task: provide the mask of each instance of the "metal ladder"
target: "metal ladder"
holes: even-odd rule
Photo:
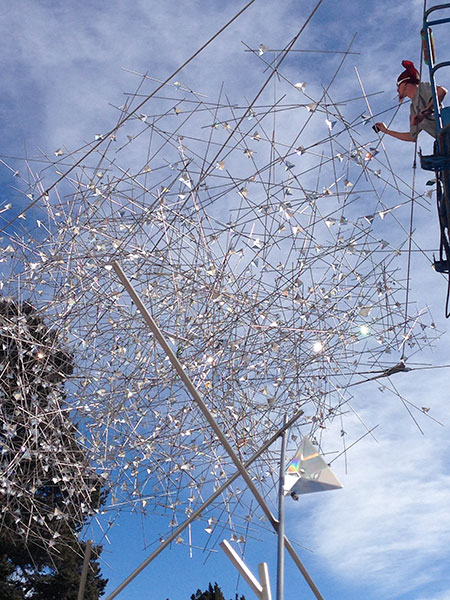
[[[436,131],[436,138],[434,154],[429,156],[421,155],[420,160],[422,169],[434,171],[436,175],[437,195],[437,203],[441,234],[439,260],[434,260],[434,266],[436,271],[450,274],[450,241],[449,237],[450,225],[450,108],[443,108],[439,106],[435,76],[436,72],[443,67],[450,67],[450,61],[436,62],[431,27],[443,24],[450,23],[450,16],[442,18],[436,18],[435,12],[450,9],[450,2],[430,7],[424,13],[423,28],[422,33],[425,44],[424,52],[425,61],[428,65],[430,82],[432,91]]]

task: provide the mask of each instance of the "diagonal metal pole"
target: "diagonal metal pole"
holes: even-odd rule
[[[218,497],[241,475],[237,470],[233,475],[222,484],[211,496],[182,523],[159,545],[157,549],[134,570],[105,600],[112,600],[143,570],[169,545],[181,534],[186,527],[199,517],[214,500]],[[243,464],[246,469],[260,456],[289,428],[304,414],[304,410],[298,410],[290,420],[268,440],[264,443],[258,451]]]
[[[200,409],[204,416],[230,457],[274,529],[278,533],[278,522],[273,515],[259,491],[252,480],[248,472],[235,453],[228,440],[218,425],[202,398],[201,393],[197,390],[178,359],[172,350],[145,306],[136,292],[119,264],[115,261],[111,263],[116,273],[153,334],[160,344],[194,401]],[[288,539],[284,535],[284,543],[286,548],[318,600],[324,600]]]
[[[235,566],[239,573],[246,581],[259,600],[263,600],[263,588],[261,583],[253,574],[241,558],[231,546],[227,540],[223,540],[220,544],[220,546],[232,563]]]

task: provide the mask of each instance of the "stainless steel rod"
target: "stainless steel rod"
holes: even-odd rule
[[[285,475],[284,471],[285,467],[285,458],[288,433],[285,429],[281,437],[280,467],[279,484],[278,511],[278,528],[277,567],[277,600],[284,600],[284,541],[285,519],[284,489],[285,485]],[[287,419],[285,415],[283,425],[286,425]]]

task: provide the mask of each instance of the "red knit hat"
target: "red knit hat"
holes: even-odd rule
[[[397,80],[397,86],[404,82],[414,84],[418,84],[420,81],[420,76],[412,61],[402,60],[402,66],[406,69],[399,76]]]

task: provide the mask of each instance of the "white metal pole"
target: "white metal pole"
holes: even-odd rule
[[[261,586],[263,590],[262,593],[262,600],[272,600],[269,576],[268,567],[267,563],[263,562],[258,565],[258,569],[259,573]]]
[[[233,564],[246,581],[253,591],[258,597],[261,600],[262,598],[263,589],[260,583],[253,574],[240,557],[235,551],[232,547],[227,540],[223,540],[220,544],[220,546]]]
[[[278,513],[278,537],[277,560],[277,600],[284,600],[284,541],[285,519],[284,489],[285,485],[285,475],[284,471],[285,467],[285,458],[288,433],[285,429],[281,437],[280,467],[279,484]],[[287,417],[285,414],[283,425],[286,425],[287,421]]]

